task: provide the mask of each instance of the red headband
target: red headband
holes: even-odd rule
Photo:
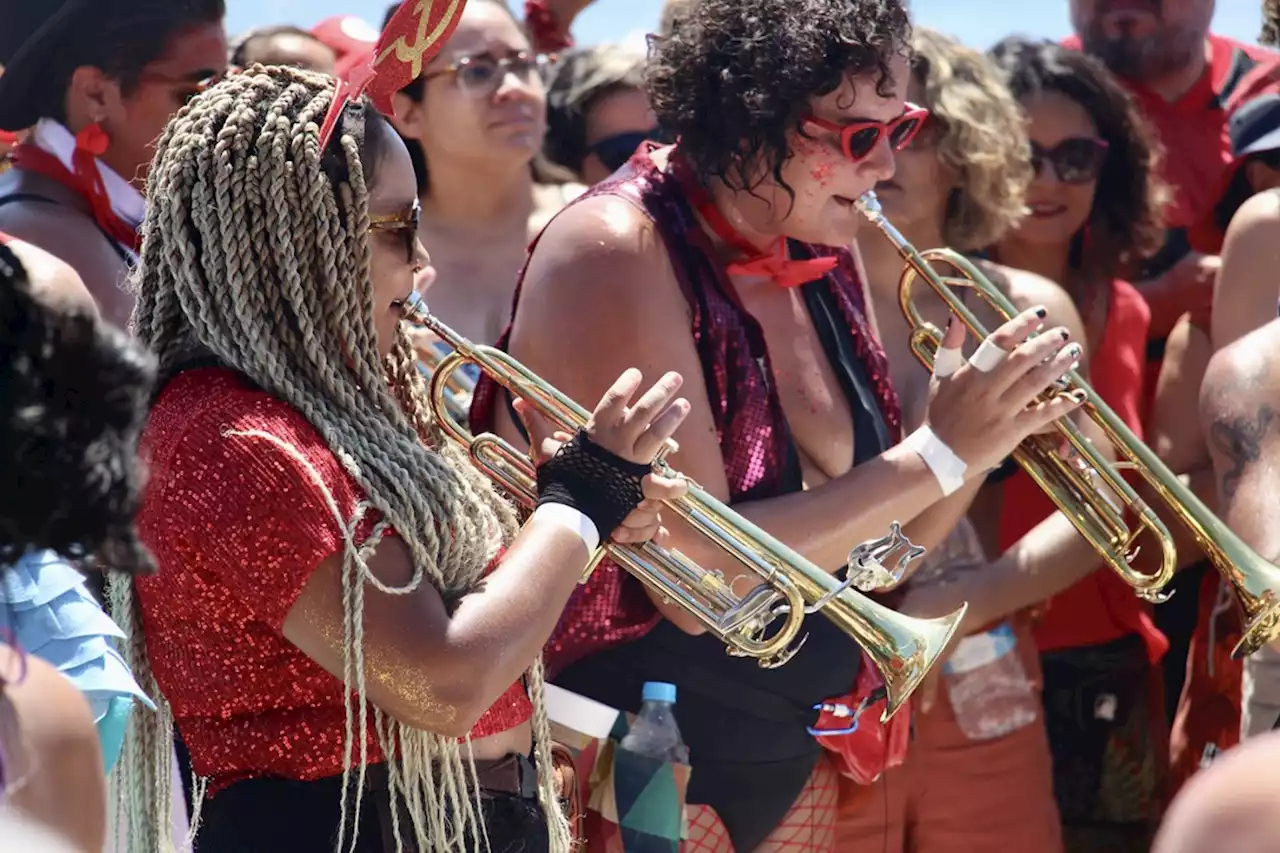
[[[389,116],[394,114],[393,95],[420,76],[425,65],[437,55],[458,24],[466,0],[405,0],[385,27],[372,54],[366,62],[354,68],[338,82],[334,100],[321,127],[320,138],[321,151],[327,146],[345,106],[367,93],[378,110]]]

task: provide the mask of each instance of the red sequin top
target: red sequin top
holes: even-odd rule
[[[314,477],[333,495],[344,517],[350,517],[361,498],[359,489],[309,422],[299,412],[227,370],[212,368],[186,371],[167,384],[151,412],[141,443],[151,471],[138,521],[141,538],[154,554],[159,572],[137,581],[148,651],[159,686],[170,703],[196,773],[209,778],[211,794],[242,779],[267,775],[303,781],[338,775],[344,770],[344,699],[342,683],[288,642],[281,633],[284,620],[316,566],[342,548],[342,534]],[[479,721],[471,734],[474,739],[508,730],[530,720],[533,706],[519,681]],[[383,760],[375,734],[367,743],[371,764]],[[357,533],[368,534],[371,519]]]

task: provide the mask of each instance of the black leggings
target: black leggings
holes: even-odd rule
[[[256,779],[233,784],[204,803],[194,853],[332,853],[336,848],[343,778],[332,777],[309,783],[274,778]],[[481,813],[493,853],[546,853],[550,847],[544,814],[536,798],[525,798],[517,795],[484,791],[481,795]],[[396,849],[391,832],[388,794],[379,768],[369,768],[370,782],[358,818],[348,820],[344,851],[349,849],[352,830],[358,828],[357,853],[392,853]],[[405,838],[405,853],[433,853],[419,850]],[[406,816],[401,818],[402,835],[410,825]]]

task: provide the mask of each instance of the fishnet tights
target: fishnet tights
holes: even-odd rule
[[[834,853],[839,777],[833,765],[823,756],[797,799],[782,821],[755,853]],[[711,807],[691,804],[688,809],[690,827],[688,838],[681,846],[681,853],[736,853],[723,823]]]

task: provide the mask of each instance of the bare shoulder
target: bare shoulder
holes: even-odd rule
[[[1280,344],[1280,318],[1242,337],[1215,353],[1209,362],[1201,388],[1200,405],[1202,420],[1207,424],[1237,415],[1259,411],[1261,407],[1280,407],[1280,369],[1273,356]]]
[[[977,265],[1020,311],[1036,306],[1045,306],[1049,323],[1066,326],[1079,341],[1084,337],[1083,322],[1070,295],[1059,284],[1039,274],[981,259]]]
[[[1044,305],[1051,311],[1056,308],[1067,309],[1074,312],[1074,305],[1065,290],[1055,282],[1039,274],[986,260],[978,261],[979,266],[1020,310],[1036,305]]]
[[[661,236],[652,220],[629,201],[615,196],[601,195],[577,202],[562,212],[546,229],[532,254],[525,280],[525,298],[572,299],[574,304],[587,308],[591,306],[630,306],[649,299],[657,282],[665,279],[674,281],[674,275]]]
[[[101,850],[106,836],[106,786],[100,746],[88,703],[76,687],[45,662],[27,654],[23,660],[10,646],[0,647],[0,668],[8,677],[25,669],[22,680],[6,684],[0,708],[5,746],[6,799],[16,808],[88,850]]]
[[[1251,243],[1261,235],[1268,235],[1274,240],[1280,233],[1280,190],[1272,189],[1254,195],[1244,202],[1232,218],[1226,234],[1227,245],[1244,240]],[[1280,251],[1280,247],[1276,247],[1276,251]]]

